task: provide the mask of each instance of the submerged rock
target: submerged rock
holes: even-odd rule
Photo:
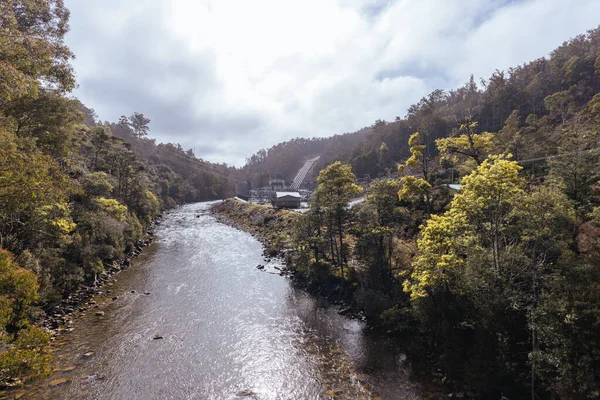
[[[50,382],[49,386],[53,387],[57,387],[68,383],[71,381],[67,378],[59,378]]]

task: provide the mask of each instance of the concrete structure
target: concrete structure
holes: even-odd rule
[[[461,187],[461,184],[447,184],[446,187],[447,187],[452,191],[460,191]]]
[[[272,201],[273,206],[277,208],[300,208],[302,197],[298,192],[276,192],[275,197]]]
[[[275,191],[281,191],[285,186],[285,181],[282,179],[271,179],[269,182],[269,184],[272,190]]]
[[[321,157],[317,155],[317,157],[307,160],[301,169],[299,170],[290,187],[292,189],[298,190],[303,183],[306,177],[314,165],[316,161]]]

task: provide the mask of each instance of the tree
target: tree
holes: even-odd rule
[[[424,197],[427,215],[431,212],[431,191],[432,187],[431,182],[431,158],[425,152],[426,145],[423,142],[422,136],[418,131],[410,136],[408,143],[411,156],[404,165],[399,165],[399,170],[403,172],[405,167],[418,168],[421,176],[418,178],[412,175],[407,175],[400,179],[401,189],[398,193],[399,200],[407,200],[412,196]]]
[[[356,238],[355,255],[367,268],[367,278],[364,286],[368,289],[375,290],[391,291],[391,286],[395,283],[392,278],[392,264],[394,231],[398,228],[400,217],[398,210],[399,203],[397,193],[400,185],[397,180],[389,179],[378,179],[371,183],[366,201],[357,206],[358,209],[351,232]]]
[[[62,172],[59,164],[50,157],[42,154],[33,144],[30,140],[16,138],[13,134],[0,129],[0,245],[7,246],[6,239],[9,235],[14,234],[20,225],[26,222],[33,211],[40,207],[66,203],[71,185],[66,175]]]
[[[544,104],[546,108],[549,112],[552,117],[559,119],[562,123],[566,122],[570,115],[572,115],[574,112],[575,103],[572,94],[566,90],[561,92],[557,92],[544,98]]]
[[[524,180],[517,175],[521,168],[515,161],[510,161],[500,156],[493,156],[486,160],[475,170],[463,179],[463,185],[460,192],[456,194],[447,212],[440,216],[433,215],[423,229],[421,237],[418,241],[419,254],[415,260],[413,275],[405,288],[415,296],[426,296],[428,288],[448,284],[446,273],[463,266],[467,251],[475,251],[479,248],[491,248],[494,275],[499,275],[501,263],[500,256],[501,245],[508,242],[503,240],[508,228],[509,217],[524,194],[523,188]]]
[[[600,155],[597,148],[599,135],[595,127],[589,127],[576,125],[565,131],[558,147],[559,154],[549,162],[551,169],[551,175],[559,180],[564,186],[565,193],[573,200],[578,207],[589,208],[594,190],[594,184],[600,180]]]
[[[38,290],[39,286],[35,274],[18,266],[14,262],[12,254],[0,248],[0,341],[3,345],[0,354],[0,384],[8,384],[14,379],[28,374],[32,377],[50,374],[51,354],[48,349],[50,335],[41,328],[30,326],[32,304],[38,299]]]
[[[0,50],[2,57],[0,64],[0,110],[10,102],[22,97],[37,97],[41,87],[54,89],[62,93],[69,92],[75,85],[72,69],[69,63],[73,55],[64,42],[64,37],[68,30],[69,11],[65,7],[62,0],[5,0],[0,3]]]
[[[523,178],[519,177],[519,172],[522,168],[515,162],[500,156],[490,156],[471,174],[463,178],[461,191],[454,198],[451,206],[464,214],[468,222],[476,227],[479,236],[484,245],[488,245],[492,248],[493,264],[496,273],[500,273],[500,247],[506,230],[509,218],[515,206],[521,199],[524,194],[523,186],[525,182]]]
[[[355,183],[355,177],[351,170],[351,167],[338,161],[330,165],[321,171],[317,179],[318,185],[314,194],[316,204],[322,207],[329,223],[327,228],[332,230],[328,232],[332,239],[331,243],[337,256],[337,261],[333,253],[332,256],[340,268],[342,277],[344,279],[344,267],[346,260],[344,254],[346,250],[344,246],[343,238],[346,224],[350,215],[348,208],[349,201],[355,196],[361,193],[362,189]],[[333,233],[337,233],[337,242],[334,238]]]
[[[539,335],[541,319],[539,315],[540,302],[543,301],[544,293],[550,289],[552,280],[556,278],[557,266],[561,264],[561,259],[565,254],[569,254],[569,248],[573,246],[572,234],[568,228],[575,225],[575,214],[572,204],[559,187],[551,185],[540,185],[524,196],[516,205],[514,214],[518,219],[517,223],[520,233],[520,246],[514,249],[518,252],[522,252],[527,259],[524,268],[520,268],[513,272],[516,278],[513,282],[526,282],[526,285],[510,285],[514,294],[513,298],[519,305],[527,310],[528,327],[531,339],[531,352],[529,358],[531,369],[531,398],[535,399],[537,378],[541,344]]]
[[[390,153],[389,148],[385,142],[382,142],[379,149],[379,167],[382,171],[386,171],[389,175],[389,168],[392,164],[390,157]]]
[[[149,118],[147,118],[141,113],[134,112],[129,118],[129,126],[133,129],[134,137],[139,140],[147,136],[149,130],[149,126],[148,126],[151,121]]]
[[[6,116],[13,118],[16,124],[14,133],[18,136],[33,138],[38,148],[47,154],[63,158],[74,150],[74,141],[83,131],[83,114],[79,111],[80,103],[75,100],[69,99],[53,91],[40,89],[37,98],[22,97],[13,101],[5,107],[3,111]]]
[[[461,124],[450,137],[437,139],[436,144],[440,152],[441,160],[447,160],[455,163],[459,163],[467,173],[468,172],[481,164],[493,148],[493,134],[486,132],[480,134],[476,133],[478,122],[468,119],[465,123]]]
[[[496,149],[496,153],[512,154],[515,160],[517,161],[523,158],[524,146],[525,145],[523,135],[521,130],[522,124],[519,111],[518,110],[514,110],[505,122],[504,126],[494,137],[494,141]]]

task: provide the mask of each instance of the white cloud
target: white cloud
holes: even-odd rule
[[[436,88],[451,89],[468,80],[472,72],[476,78],[489,76],[496,68],[505,69],[543,56],[565,40],[597,25],[600,6],[598,0],[579,0],[576,7],[559,0],[510,1],[504,0],[288,0],[161,0],[147,1],[141,0],[89,2],[66,0],[72,12],[72,31],[67,40],[79,58],[74,64],[82,86],[75,92],[87,105],[95,108],[103,119],[115,120],[120,115],[138,111],[146,113],[153,121],[151,127],[158,139],[178,141],[185,146],[205,149],[198,155],[209,160],[239,164],[256,150],[296,136],[323,136],[357,130],[379,118],[390,120],[405,113],[408,106]]]

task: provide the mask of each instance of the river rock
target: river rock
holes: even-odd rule
[[[105,312],[103,311],[96,311],[95,314],[97,316],[104,316],[105,314]]]
[[[88,358],[93,356],[96,353],[93,351],[89,351],[83,354],[84,359],[85,358]]]
[[[51,381],[49,385],[52,387],[57,387],[68,383],[71,381],[67,378],[59,378],[52,381]]]
[[[331,398],[338,398],[343,392],[340,390],[334,390],[336,389],[325,392],[325,395]]]

